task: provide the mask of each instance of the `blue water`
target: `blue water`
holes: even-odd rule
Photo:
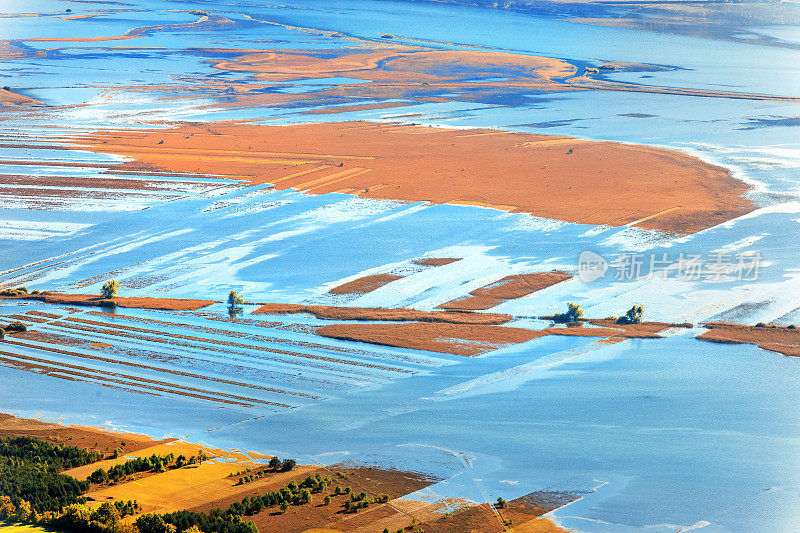
[[[799,105],[793,103],[596,91],[510,95],[507,101],[412,103],[409,107],[328,115],[301,115],[314,101],[290,107],[207,108],[219,96],[203,84],[220,78],[253,81],[249,75],[218,72],[209,61],[235,55],[206,49],[321,49],[342,46],[342,41],[322,34],[255,22],[245,17],[377,40],[380,34],[445,42],[441,47],[495,47],[519,53],[559,57],[583,65],[612,60],[675,66],[680,70],[605,74],[609,79],[644,84],[798,96],[800,92],[800,51],[583,25],[532,14],[402,1],[299,0],[286,7],[235,0],[229,3],[140,1],[98,17],[64,22],[62,1],[4,2],[2,12],[42,12],[41,18],[0,18],[0,39],[120,35],[136,27],[194,23],[193,8],[231,19],[231,24],[165,27],[130,40],[101,42],[18,42],[30,54],[47,49],[46,57],[3,61],[2,82],[55,106],[85,105],[37,115],[6,109],[6,134],[38,135],[41,126],[131,127],[147,120],[252,119],[271,124],[362,119],[463,127],[487,127],[672,147],[726,166],[757,187],[750,197],[773,209],[680,240],[624,229],[545,221],[483,209],[371,201],[349,202],[347,195],[310,196],[260,187],[213,189],[214,182],[180,197],[129,199],[136,211],[100,211],[81,201],[41,211],[0,198],[0,223],[91,223],[86,229],[33,242],[0,238],[2,271],[67,253],[65,264],[29,267],[3,278],[30,277],[37,288],[70,290],[77,281],[118,270],[120,278],[167,273],[181,282],[129,290],[136,294],[221,298],[233,287],[256,301],[294,301],[321,296],[327,283],[425,255],[474,252],[463,270],[434,279],[440,288],[394,296],[400,305],[430,305],[443,292],[517,266],[573,269],[578,253],[588,248],[610,254],[639,249],[706,254],[725,245],[761,252],[767,262],[758,283],[618,284],[610,280],[555,288],[507,310],[526,316],[546,313],[574,299],[599,316],[624,311],[633,301],[645,303],[649,317],[696,321],[749,304],[748,320],[797,317],[799,268],[800,164]],[[397,350],[412,361],[439,361],[402,380],[384,372],[354,378],[340,376],[340,365],[310,373],[335,375],[323,401],[301,401],[296,408],[251,421],[253,409],[214,406],[184,398],[157,398],[0,367],[0,411],[111,426],[328,463],[356,459],[435,473],[446,479],[432,489],[441,496],[512,499],[536,490],[579,491],[585,498],[552,514],[563,526],[583,531],[673,531],[707,522],[704,531],[794,532],[800,520],[800,379],[796,360],[752,347],[706,344],[686,333],[666,339],[633,341],[601,347],[579,338],[545,338],[473,359]],[[51,149],[1,148],[1,158],[111,162],[107,156]],[[2,174],[110,176],[101,169],[3,164]],[[336,77],[281,83],[279,91],[300,93],[354,81]],[[173,100],[170,84],[186,84],[195,92]],[[395,361],[390,349],[371,347],[373,358]],[[287,364],[262,361],[252,368],[285,368]],[[187,348],[183,365],[204,354]],[[93,9],[71,2],[74,16]],[[767,29],[790,40],[791,29]],[[339,345],[364,350],[364,345],[335,341]],[[364,387],[345,387],[361,378]]]

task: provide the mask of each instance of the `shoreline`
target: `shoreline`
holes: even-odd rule
[[[487,503],[447,498],[430,502],[407,498],[443,480],[426,474],[363,463],[357,460],[330,464],[294,464],[286,470],[269,467],[266,460],[274,456],[256,452],[217,448],[204,444],[195,444],[179,439],[156,440],[146,435],[119,432],[111,429],[59,424],[0,413],[0,437],[27,436],[42,438],[54,444],[65,444],[82,448],[82,444],[73,440],[87,432],[90,438],[106,443],[122,443],[124,449],[104,450],[101,458],[87,464],[70,468],[60,472],[79,480],[92,478],[85,493],[88,507],[94,509],[104,502],[137,502],[132,515],[122,518],[121,523],[131,526],[139,516],[150,513],[164,514],[179,511],[207,513],[215,509],[231,509],[240,502],[246,506],[255,498],[265,497],[268,490],[300,483],[327,483],[311,490],[309,505],[295,502],[280,513],[269,506],[260,508],[254,513],[240,511],[242,520],[253,521],[261,531],[312,532],[378,531],[385,527],[395,530],[406,526],[409,522],[434,533],[457,532],[476,526],[485,532],[505,531],[504,523],[514,521],[522,532],[553,533],[566,531],[544,515],[575,500],[580,494],[564,492],[532,492],[509,501],[507,507],[495,509]],[[170,464],[166,469],[136,472],[108,482],[95,481],[100,468],[107,472],[136,458],[158,457],[170,463],[177,456],[193,458],[186,466]],[[353,495],[360,491],[369,498],[373,508],[359,512],[337,511],[350,493],[351,486]],[[330,492],[322,504],[316,503],[323,497],[319,492]],[[337,491],[325,488],[338,484]],[[344,493],[337,492],[346,485]]]

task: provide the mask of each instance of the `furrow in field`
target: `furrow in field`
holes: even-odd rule
[[[252,359],[267,360],[286,366],[288,370],[298,367],[314,369],[326,376],[334,376],[339,379],[384,380],[388,378],[378,376],[373,372],[367,372],[352,368],[338,368],[336,364],[332,365],[313,362],[305,360],[300,361],[288,358],[277,357],[272,354],[278,354],[305,359],[304,354],[277,349],[247,345],[212,339],[193,338],[188,342],[175,339],[188,337],[177,334],[161,334],[170,337],[170,339],[139,335],[112,329],[104,330],[89,326],[84,326],[62,322],[50,324],[58,327],[92,333],[97,333],[130,339],[140,342],[148,342],[186,349],[220,353],[226,356],[237,356]],[[223,348],[219,348],[213,345],[230,346],[260,352],[257,356],[250,353]],[[193,344],[193,342],[204,343],[201,345]]]
[[[103,385],[108,383],[125,387],[134,392],[141,392],[129,386],[139,387],[148,390],[231,405],[236,405],[244,407],[254,407],[254,404],[222,397],[216,397],[207,393],[195,392],[190,388],[170,386],[169,384],[157,385],[145,379],[132,376],[110,377],[116,374],[59,363],[54,363],[41,359],[8,352],[0,351],[0,362],[13,365],[17,368],[48,373],[56,370],[58,377],[69,376],[84,379],[80,381],[92,380]],[[69,368],[76,368],[81,370],[73,370]]]

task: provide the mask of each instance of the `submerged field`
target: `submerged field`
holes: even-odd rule
[[[323,506],[254,515],[260,531],[380,531],[422,522],[425,531],[733,531],[791,531],[800,518],[798,379],[800,267],[797,47],[790,25],[754,30],[757,40],[718,31],[712,39],[611,27],[643,25],[608,19],[605,8],[569,22],[564,12],[507,10],[416,2],[322,2],[307,0],[288,6],[137,1],[129,6],[34,2],[0,8],[0,60],[6,87],[0,95],[0,290],[0,328],[19,320],[28,331],[6,333],[0,344],[0,413],[174,438],[221,453],[192,500],[192,471],[176,469],[115,487],[93,487],[94,500],[139,498],[145,510],[212,509],[289,479],[263,479],[242,488],[226,477],[244,462],[253,469],[269,456],[296,457],[305,475],[345,463],[355,476],[391,485],[390,502],[350,516]],[[585,313],[579,328],[557,323],[571,302]],[[644,324],[620,324],[615,320],[635,305],[644,306]],[[100,298],[101,285],[112,278],[120,283],[118,298]],[[224,303],[232,289],[245,299],[234,311]],[[506,512],[492,507],[499,497],[510,502]]]

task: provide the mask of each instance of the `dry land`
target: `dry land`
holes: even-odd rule
[[[710,330],[697,336],[698,339],[711,342],[730,344],[753,344],[760,348],[790,356],[800,357],[800,329],[793,327],[785,327],[772,325],[754,326],[720,322],[710,322],[702,325]]]
[[[108,299],[101,296],[78,294],[53,293],[45,294],[28,294],[13,296],[0,296],[0,300],[4,299],[31,300],[54,304],[105,307],[114,307],[168,310],[196,310],[218,302],[211,300],[164,298],[142,297],[115,297]]]
[[[676,233],[693,233],[751,211],[755,206],[742,196],[749,188],[724,169],[682,153],[657,148],[483,129],[465,130],[357,122],[272,126],[219,122],[207,124],[184,124],[167,130],[105,131],[78,139],[95,151],[124,155],[135,159],[135,165],[175,172],[211,174],[258,183],[270,183],[278,189],[294,188],[312,194],[339,192],[372,198],[481,206],[586,224],[633,225]]]
[[[523,297],[571,278],[571,276],[563,272],[545,272],[541,273],[519,274],[505,277],[498,281],[470,292],[469,296],[449,301],[439,306],[441,309],[466,311],[475,310],[485,310],[496,306],[506,301]]]

